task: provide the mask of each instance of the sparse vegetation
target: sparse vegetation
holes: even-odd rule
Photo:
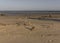
[[[5,26],[6,26],[6,24],[0,23],[0,25]]]
[[[15,24],[17,24],[19,27],[20,23],[19,22]]]
[[[31,31],[36,27],[33,26],[25,26],[25,28]]]
[[[49,15],[50,19],[52,16],[50,13]]]
[[[0,14],[0,16],[5,16],[5,14]]]

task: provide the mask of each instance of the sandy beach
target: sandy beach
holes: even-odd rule
[[[0,16],[0,43],[60,43],[60,22],[59,21],[55,21],[49,20],[51,21],[47,20],[42,20],[30,19],[24,18],[13,16]]]

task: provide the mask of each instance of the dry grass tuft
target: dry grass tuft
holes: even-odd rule
[[[36,27],[34,26],[33,25],[30,21],[24,23],[25,28],[31,31]]]
[[[15,23],[18,25],[16,26],[20,26],[20,23],[19,22]]]
[[[6,24],[0,23],[0,25],[5,26],[6,26]]]
[[[33,26],[25,26],[25,28],[31,31],[36,27]]]

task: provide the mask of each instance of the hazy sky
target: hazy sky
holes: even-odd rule
[[[60,10],[60,0],[0,0],[0,10]]]

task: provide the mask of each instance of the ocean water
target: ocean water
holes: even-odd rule
[[[45,14],[43,15],[48,14],[60,14],[60,11],[0,11],[0,14],[12,15],[40,15]]]

